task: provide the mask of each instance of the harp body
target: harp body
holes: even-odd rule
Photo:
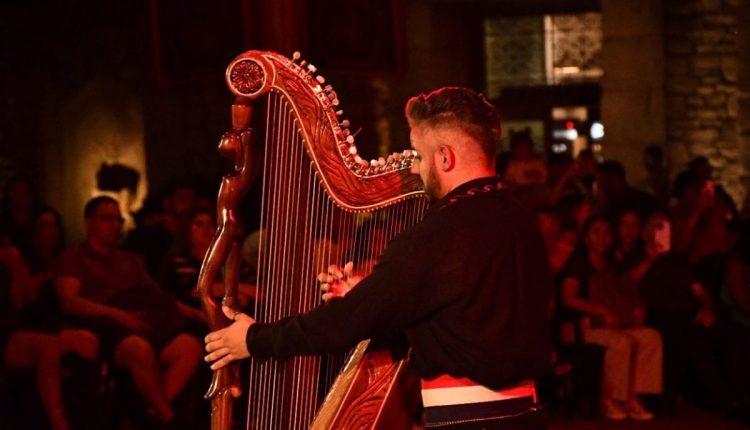
[[[218,200],[219,228],[202,268],[199,283],[212,330],[228,325],[219,305],[204,294],[222,266],[224,270],[225,302],[231,304],[236,290],[237,250],[236,205],[256,172],[254,167],[261,158],[263,190],[257,281],[260,300],[256,302],[255,319],[266,323],[309,310],[321,303],[316,276],[330,265],[354,261],[356,271],[365,275],[390,238],[419,221],[426,207],[421,181],[409,172],[415,154],[409,150],[368,162],[360,157],[346,121],[340,121],[336,93],[314,74],[315,68],[302,61],[291,60],[273,52],[249,51],[234,59],[226,71],[227,84],[236,98],[233,108],[233,128],[223,136],[219,151],[235,161],[235,170],[224,177]],[[249,371],[247,429],[358,429],[407,427],[412,417],[406,406],[418,401],[417,383],[408,377],[403,360],[393,360],[390,352],[365,341],[347,356],[297,357],[283,361],[251,362]],[[233,398],[240,393],[236,364],[216,372],[208,395],[212,400],[212,429],[230,429]],[[266,117],[264,130],[252,139],[264,139],[262,156],[252,156],[261,145],[250,140],[249,113],[263,103]]]

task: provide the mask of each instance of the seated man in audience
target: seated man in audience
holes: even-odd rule
[[[173,299],[160,291],[153,280],[148,275],[141,259],[137,256],[118,250],[123,221],[117,201],[109,197],[101,196],[88,201],[84,210],[86,237],[85,242],[69,249],[60,257],[56,273],[55,286],[63,312],[76,318],[81,325],[92,330],[100,337],[103,357],[111,359],[114,366],[128,371],[136,388],[143,397],[156,420],[164,423],[172,421],[175,415],[170,403],[180,393],[197,369],[200,361],[202,346],[198,339],[183,332],[185,321]]]

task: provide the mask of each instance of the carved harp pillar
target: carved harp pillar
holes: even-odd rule
[[[234,59],[225,73],[228,86],[237,98],[233,110],[233,129],[223,136],[220,151],[235,161],[235,170],[224,177],[218,200],[219,227],[198,279],[213,330],[229,324],[218,306],[207,294],[220,268],[224,267],[225,302],[232,302],[236,286],[236,239],[233,224],[239,197],[247,189],[255,161],[251,153],[261,154],[263,190],[257,284],[259,296],[254,312],[256,320],[268,322],[309,310],[321,304],[316,275],[330,265],[355,261],[355,271],[366,274],[390,238],[419,221],[426,207],[421,181],[409,172],[414,155],[411,149],[369,162],[360,158],[346,121],[341,120],[336,93],[321,77],[314,76],[315,68],[297,57],[291,60],[273,52],[249,51]],[[386,351],[370,351],[366,341],[346,356],[299,357],[284,361],[250,362],[249,381],[238,382],[236,366],[216,372],[208,396],[212,398],[212,430],[230,429],[232,412],[231,399],[239,394],[240,385],[248,391],[247,429],[347,429],[394,428],[395,423],[410,419],[409,412],[395,411],[405,400],[389,400],[404,370],[404,361],[393,361]],[[251,102],[256,104],[254,110],[265,112],[264,130],[259,130],[251,142],[248,128]],[[251,151],[251,144],[263,150]]]

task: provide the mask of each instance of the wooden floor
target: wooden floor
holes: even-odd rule
[[[680,405],[674,418],[659,418],[646,422],[639,422],[630,420],[614,421],[601,419],[595,420],[585,420],[577,419],[570,421],[560,418],[553,417],[550,421],[549,430],[556,430],[682,430],[749,430],[749,426],[714,415],[702,410],[686,405]]]

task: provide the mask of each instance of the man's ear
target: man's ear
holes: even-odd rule
[[[441,145],[435,153],[436,161],[438,167],[443,171],[448,171],[452,170],[455,166],[456,162],[455,153],[451,147],[447,145]]]

